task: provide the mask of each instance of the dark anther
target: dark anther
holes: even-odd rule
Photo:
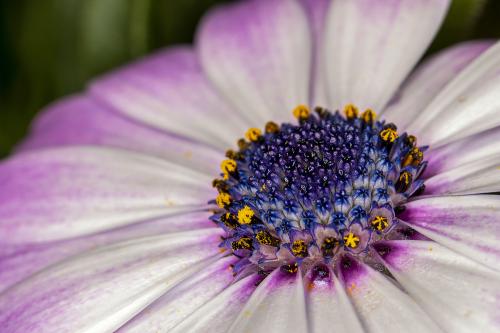
[[[410,187],[412,183],[413,179],[412,175],[411,173],[407,171],[403,171],[400,175],[397,182],[396,183],[396,189],[399,193],[403,193],[407,191]]]
[[[291,274],[295,274],[298,270],[298,266],[297,263],[294,263],[290,264],[286,264],[281,266],[281,271],[285,273]]]

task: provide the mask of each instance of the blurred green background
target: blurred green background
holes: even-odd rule
[[[194,31],[201,16],[213,5],[232,0],[0,0],[0,156],[5,156],[25,134],[31,120],[40,108],[59,97],[82,89],[89,79],[105,71],[159,48],[174,44],[192,42]],[[500,38],[500,0],[455,0],[443,27],[430,51],[435,51],[459,41],[475,38]]]

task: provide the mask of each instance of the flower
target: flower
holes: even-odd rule
[[[422,64],[405,80],[439,28],[449,0],[303,0],[249,0],[216,9],[205,18],[198,35],[196,50],[186,46],[163,51],[95,81],[86,92],[58,102],[41,115],[18,152],[0,165],[0,325],[2,332],[63,332],[86,331],[239,332],[406,331],[493,332],[499,330],[500,268],[500,198],[493,193],[500,191],[499,100],[500,43],[468,42],[443,51]],[[244,134],[236,149],[225,152]]]

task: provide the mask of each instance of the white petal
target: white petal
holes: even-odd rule
[[[118,328],[186,277],[201,269],[219,257],[217,245],[221,234],[217,227],[203,230],[168,235],[142,238],[115,244],[88,252],[52,267],[9,289],[0,296],[0,326],[5,333],[16,332],[74,332],[81,331],[112,332]]]
[[[330,271],[331,281],[320,281],[323,283],[306,283],[308,292],[306,293],[307,299],[308,318],[310,323],[311,331],[317,333],[330,332],[341,332],[360,333],[364,332],[362,326],[350,301],[343,287],[333,273]]]
[[[372,0],[335,0],[330,8],[325,36],[326,67],[330,99],[330,108],[341,108],[348,103],[354,103],[363,108],[373,108],[376,112],[383,109],[398,87],[425,51],[440,25],[449,5],[449,0],[394,0],[390,1]]]
[[[341,277],[348,294],[353,302],[364,325],[367,331],[372,332],[416,332],[414,333],[440,331],[436,324],[412,299],[385,276],[361,262],[356,262],[355,259],[348,259],[344,258],[340,265],[341,272]],[[343,260],[349,260],[349,267],[346,268],[346,261]]]
[[[258,279],[255,275],[251,275],[233,284],[211,300],[200,307],[183,321],[169,332],[176,333],[182,333],[186,332],[199,333],[211,332],[216,333],[222,333],[229,332],[229,327],[239,313],[250,296],[253,292]]]
[[[499,73],[500,67],[500,43],[497,42],[467,67],[437,95],[431,103],[422,111],[417,119],[408,127],[408,131],[417,134],[424,140],[426,144],[435,145],[446,138],[435,132],[435,128],[429,128],[429,126],[438,123],[434,119],[439,116],[440,121],[448,121],[440,126],[448,126],[455,121],[461,121],[454,114],[456,106],[462,108],[461,104],[467,101],[470,93],[475,91],[477,87],[484,84]],[[475,114],[482,116],[481,110],[475,110]],[[475,120],[474,115],[466,115],[466,117],[471,117],[470,120]]]
[[[251,0],[218,8],[210,13],[203,21],[198,36],[198,49],[203,67],[208,75],[223,95],[233,106],[247,116],[250,125],[261,127],[269,120],[279,121],[290,120],[292,109],[298,105],[309,103],[309,90],[312,46],[308,21],[303,9],[296,1],[278,0]]]
[[[500,119],[498,115],[500,111],[500,74],[490,79],[486,79],[482,82],[477,84],[464,92],[446,108],[444,112],[435,115],[431,122],[427,124],[422,131],[417,132],[422,139],[423,143],[433,146],[437,146],[463,138],[474,134],[479,133],[500,125]]]
[[[469,196],[437,197],[424,198],[408,203],[405,211],[401,214],[400,218],[413,228],[428,237],[456,251],[493,269],[500,270],[500,196],[490,195],[473,195]]]
[[[229,286],[234,279],[229,265],[235,261],[235,256],[229,256],[219,260],[212,264],[202,268],[201,271],[196,272],[173,288],[139,314],[132,320],[122,327],[119,331],[128,332],[165,332],[169,331],[176,325],[189,316],[198,308],[218,296],[219,293]]]
[[[55,240],[86,235],[138,222],[186,211],[206,209],[206,203],[213,195],[210,177],[158,158],[114,149],[91,147],[64,147],[66,148],[47,149],[16,155],[0,165],[0,228],[0,238],[6,243],[29,243]]]
[[[496,155],[488,156],[459,166],[450,170],[444,171],[426,180],[426,194],[436,195],[453,194],[476,194],[497,192],[500,191],[500,155]],[[459,154],[460,152],[455,152]]]
[[[426,311],[445,332],[491,332],[491,333],[500,331],[500,316],[498,311],[500,292],[500,274],[464,257],[434,242],[420,241],[393,241],[377,245],[383,247],[383,259],[387,267],[397,280],[405,289]]]
[[[94,145],[120,148],[160,157],[213,176],[219,172],[219,164],[222,157],[221,150],[214,149],[206,143],[184,139],[176,135],[170,134],[129,118],[111,110],[87,95],[75,95],[63,99],[54,103],[41,112],[33,124],[29,135],[18,149],[22,151],[57,146],[86,145]]]
[[[330,0],[301,0],[301,2],[304,6],[308,15],[311,28],[313,35],[314,52],[313,53],[313,67],[311,89],[312,87],[311,105],[324,107],[328,106],[328,97],[326,76],[325,67],[327,54],[325,53],[324,36],[326,25],[328,9],[332,1]]]
[[[105,105],[129,117],[147,125],[201,141],[223,149],[232,144],[237,137],[242,135],[247,126],[242,117],[227,106],[204,75],[193,50],[186,48],[172,48],[152,55],[133,64],[111,73],[93,82],[90,89],[91,95]]]
[[[452,80],[455,76],[488,48],[492,45],[492,42],[482,41],[472,41],[463,43],[444,50],[433,56],[420,65],[405,83],[398,94],[396,95],[395,99],[382,114],[382,118],[387,121],[395,123],[400,129],[405,129],[432,100],[448,82]]]
[[[438,174],[444,172],[460,167],[472,162],[484,160],[490,160],[496,156],[500,156],[500,145],[497,143],[500,142],[500,126],[490,130],[440,146],[435,148],[431,147],[425,154],[425,159],[429,162],[424,174],[424,178],[429,178]]]
[[[285,333],[293,331],[298,332],[307,332],[308,326],[306,311],[305,298],[302,278],[300,273],[291,276],[276,269],[259,285],[228,331],[234,332],[246,332],[250,331],[259,332],[266,332]]]
[[[103,232],[61,241],[36,244],[21,244],[11,245],[3,242],[0,248],[0,292],[31,275],[45,268],[76,254],[109,244],[134,238],[166,234],[213,227],[213,222],[209,221],[210,212],[205,211],[182,214],[177,214],[165,218],[137,223]]]

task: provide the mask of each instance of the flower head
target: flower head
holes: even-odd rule
[[[500,170],[498,100],[500,45],[489,42],[469,42],[446,50],[424,62],[408,77],[439,27],[448,6],[448,0],[247,0],[215,9],[201,23],[196,46],[168,49],[94,81],[86,92],[54,104],[36,120],[32,132],[15,155],[0,164],[0,324],[1,332],[150,331],[175,332],[260,332],[389,331],[422,332],[447,331],[492,332],[499,331],[500,231]]]

